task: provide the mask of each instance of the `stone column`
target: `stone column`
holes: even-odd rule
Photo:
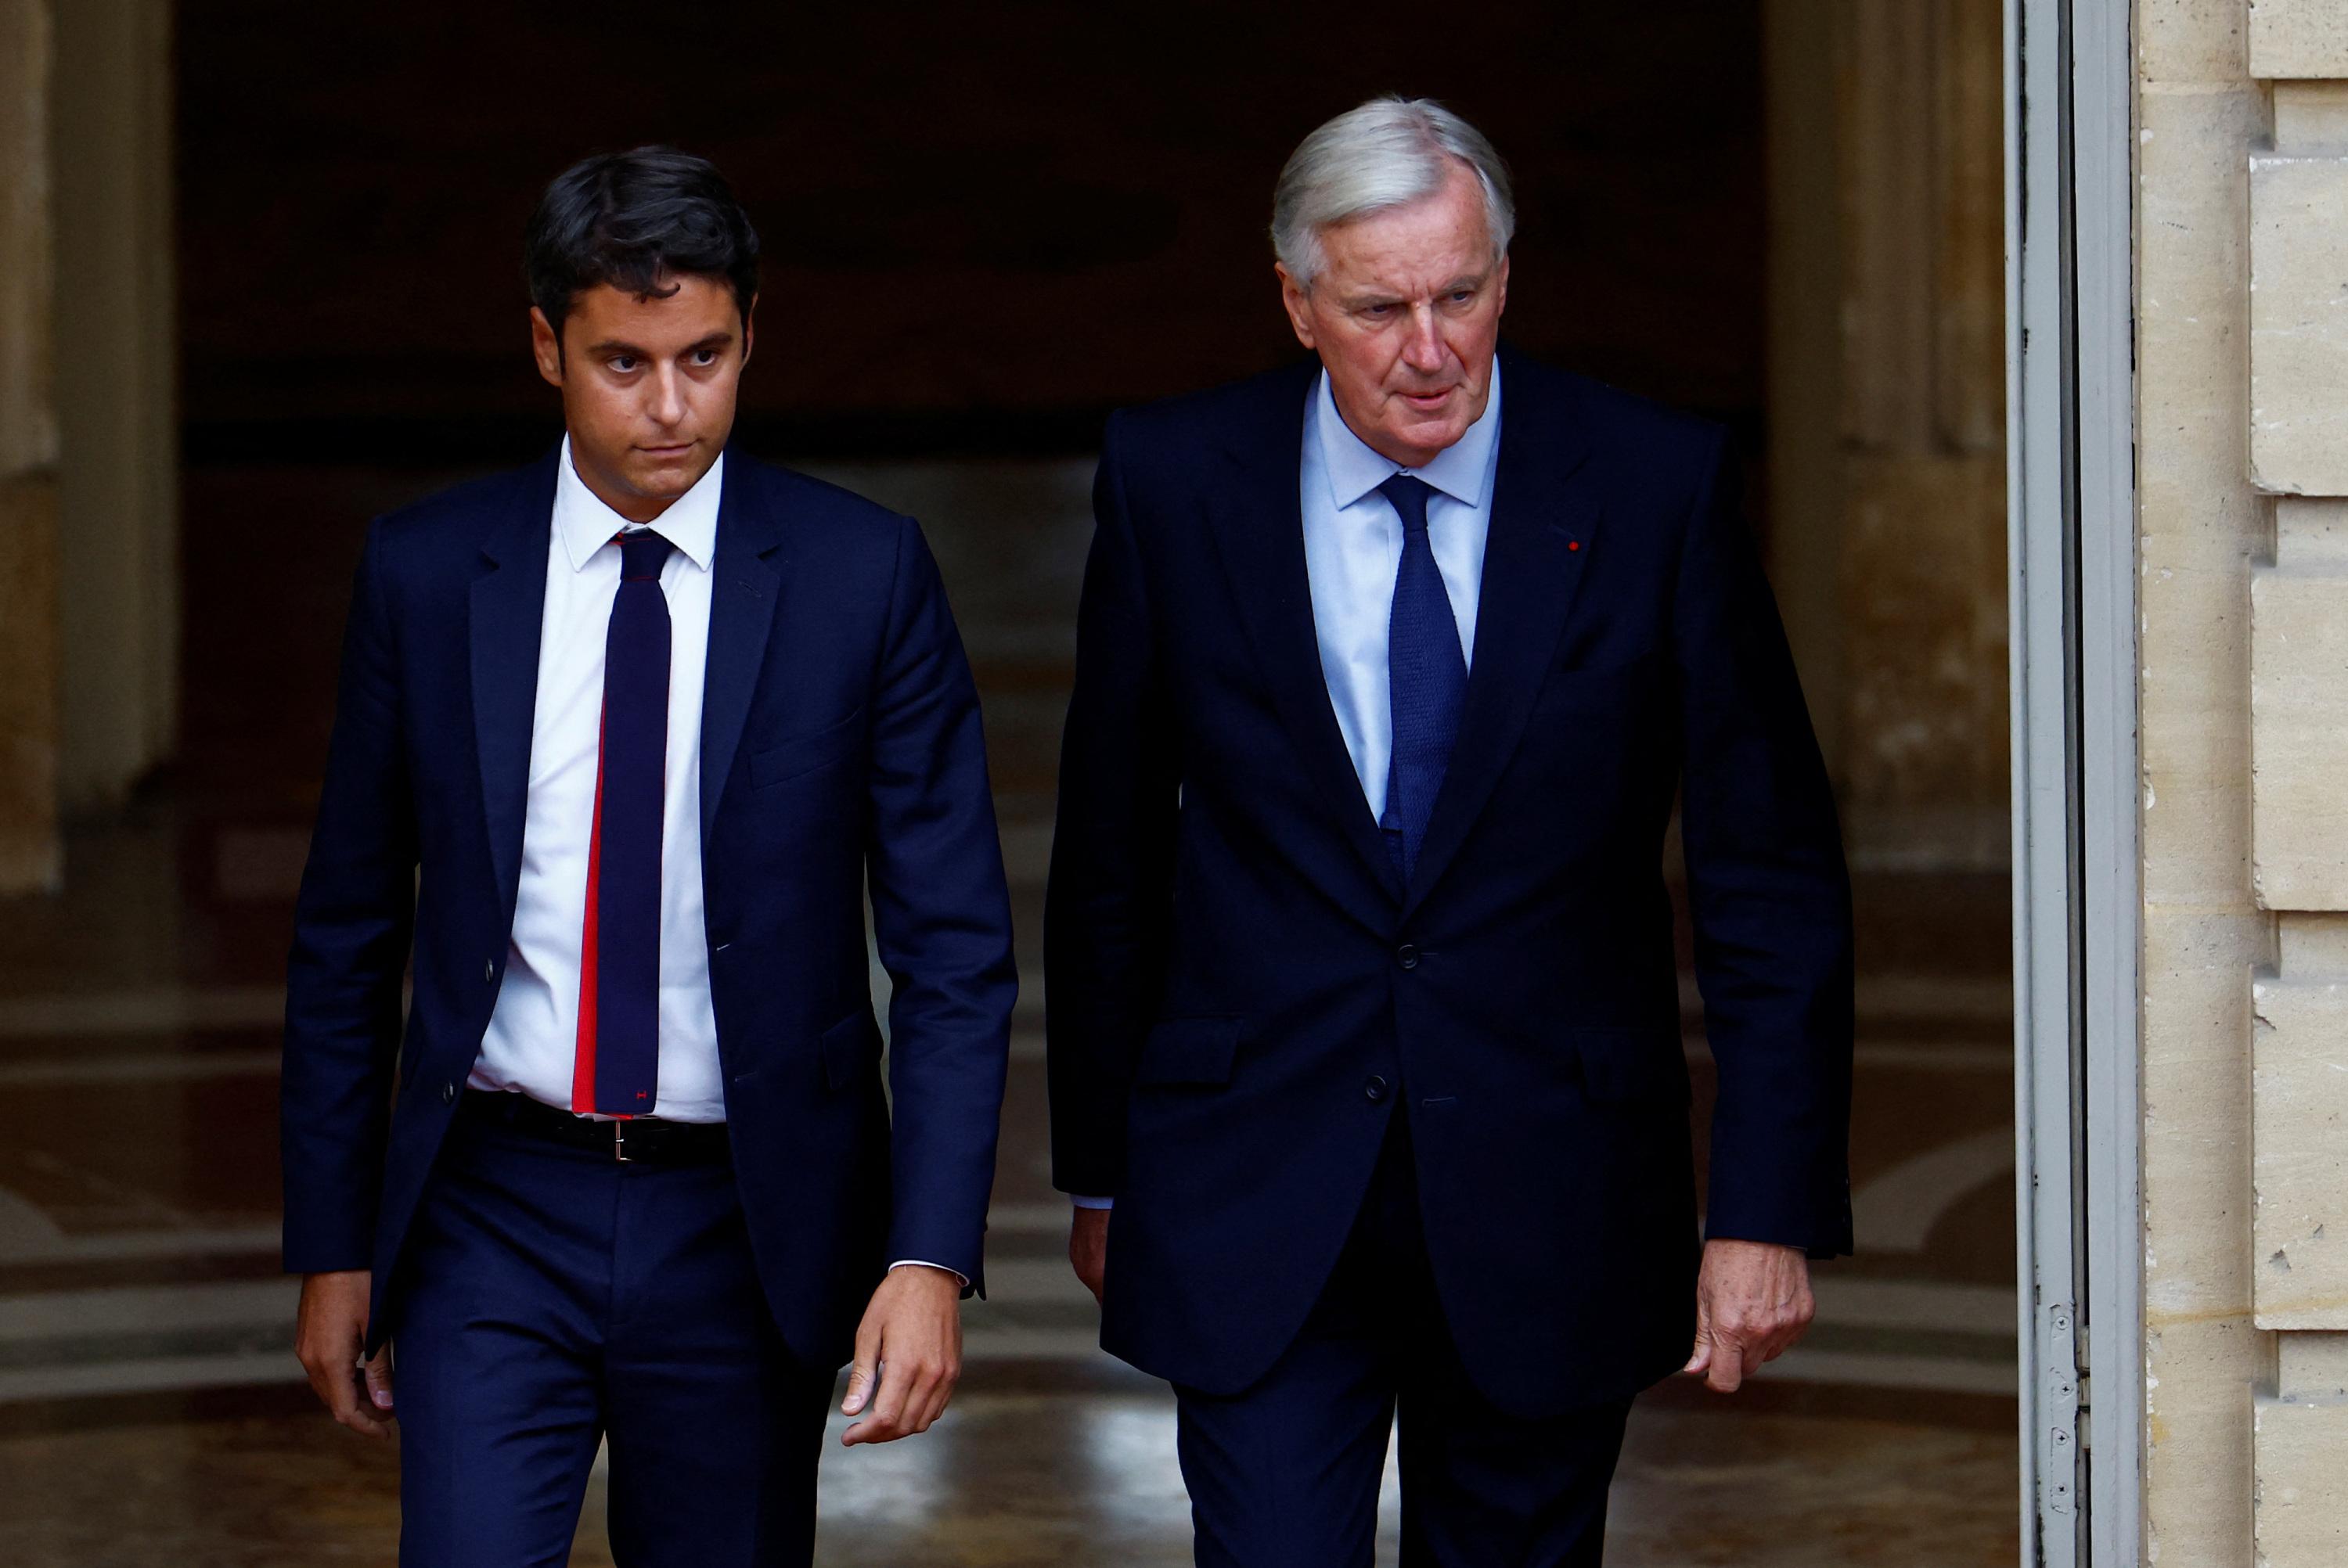
[[[1824,745],[1840,787],[1853,859],[1867,865],[1931,867],[2003,866],[2009,845],[2003,405],[2002,9],[1998,0],[1777,1],[1764,9],[1768,36],[1771,232],[1770,350],[1771,568]]]
[[[1849,690],[1843,762],[1847,814],[1856,858],[1923,866],[2003,865],[2009,854],[2003,302],[2002,10],[1996,0],[1937,0],[1904,5],[1857,0],[1844,34],[1840,93],[1846,221],[1843,277],[1844,620]]]
[[[46,0],[0,0],[0,669],[7,674],[0,682],[0,894],[55,887],[62,866],[57,828],[57,432],[52,393],[51,282],[51,163],[48,117],[49,10]]]
[[[177,741],[179,621],[177,382],[170,135],[171,7],[168,0],[75,0],[56,9],[52,85],[58,339],[75,346],[57,367],[61,668],[59,789],[69,814],[117,806],[140,776],[169,754]]]

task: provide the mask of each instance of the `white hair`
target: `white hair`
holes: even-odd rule
[[[1480,132],[1436,101],[1390,95],[1375,97],[1326,122],[1305,138],[1284,166],[1275,188],[1271,234],[1275,255],[1300,286],[1308,290],[1325,261],[1320,233],[1331,226],[1418,200],[1441,190],[1456,164],[1465,164],[1479,180],[1495,262],[1506,255],[1516,222],[1509,174],[1497,151]]]

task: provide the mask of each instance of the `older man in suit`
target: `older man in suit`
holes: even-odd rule
[[[1303,142],[1279,179],[1272,228],[1283,303],[1316,363],[1112,419],[1099,470],[1046,920],[1055,1180],[1076,1198],[1072,1261],[1103,1301],[1105,1347],[1174,1384],[1200,1564],[1367,1565],[1387,1432],[1399,1413],[1406,1564],[1596,1564],[1607,1490],[1632,1395],[1678,1368],[1726,1392],[1797,1337],[1812,1312],[1806,1260],[1847,1251],[1851,923],[1835,810],[1771,596],[1743,528],[1725,433],[1501,347],[1512,217],[1506,170],[1483,136],[1434,103],[1385,97],[1336,118]],[[1699,1247],[1663,840],[1679,795],[1700,981],[1719,1076],[1708,1203]]]

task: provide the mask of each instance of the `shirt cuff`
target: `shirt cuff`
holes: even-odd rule
[[[923,1266],[949,1274],[960,1281],[963,1287],[969,1288],[970,1279],[959,1272],[942,1266],[916,1259],[908,1259],[891,1263],[889,1272],[907,1266]]]
[[[1111,1210],[1115,1204],[1113,1197],[1071,1194],[1071,1200],[1075,1208],[1082,1210]]]

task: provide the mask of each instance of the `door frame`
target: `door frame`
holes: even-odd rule
[[[2139,989],[2140,883],[2133,282],[2134,74],[2129,0],[2006,0],[2009,506],[2022,1512],[2024,1565],[2134,1567],[2141,1557],[2144,1388]]]

